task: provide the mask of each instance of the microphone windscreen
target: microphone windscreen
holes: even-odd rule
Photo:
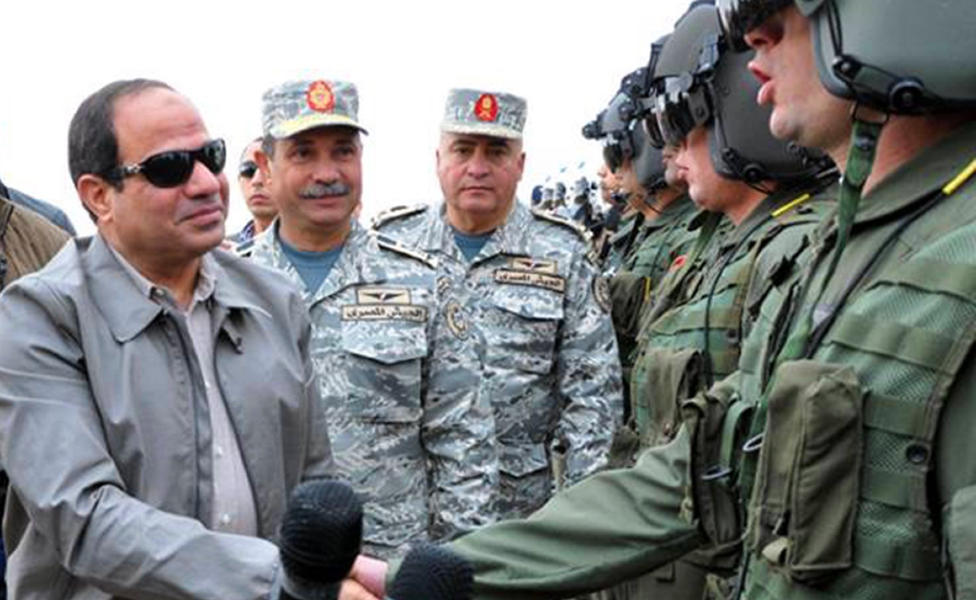
[[[424,544],[413,548],[405,557],[389,591],[388,597],[397,600],[470,600],[473,590],[473,568],[465,558],[444,547]]]
[[[349,572],[361,549],[363,512],[361,503],[355,493],[348,485],[332,480],[318,480],[303,483],[296,487],[289,498],[287,508],[280,527],[280,551],[282,567],[288,575],[309,582],[333,583],[341,581]]]

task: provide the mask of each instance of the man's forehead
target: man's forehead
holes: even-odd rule
[[[445,142],[449,144],[461,144],[478,145],[485,144],[489,146],[496,146],[513,147],[517,145],[518,141],[516,140],[492,136],[476,134],[464,134],[445,132],[442,135]]]
[[[148,150],[161,151],[169,149],[189,148],[209,138],[206,128],[201,117],[192,103],[185,96],[165,88],[150,88],[118,99],[115,104],[113,123],[121,154],[126,148],[138,153]]]
[[[318,141],[324,141],[330,143],[341,143],[354,142],[360,139],[359,131],[355,128],[343,126],[326,126],[307,130],[286,138],[281,141],[286,141],[294,145],[303,145],[312,144]]]

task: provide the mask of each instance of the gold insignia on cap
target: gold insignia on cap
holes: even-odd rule
[[[310,84],[306,92],[306,96],[308,107],[317,112],[331,112],[335,106],[335,97],[331,87],[327,82],[319,80]]]
[[[484,93],[477,100],[474,108],[475,116],[480,120],[486,122],[493,122],[497,119],[499,106],[497,98],[493,94]]]

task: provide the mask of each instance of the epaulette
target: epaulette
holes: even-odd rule
[[[422,250],[409,247],[398,240],[374,231],[372,234],[375,238],[380,248],[398,253],[420,261],[433,268],[437,268],[438,263],[436,258],[430,254]]]
[[[548,211],[541,210],[536,208],[529,209],[533,215],[537,217],[569,228],[575,232],[588,244],[592,241],[592,233],[581,224],[573,220],[565,218]]]
[[[393,221],[424,212],[430,207],[426,204],[418,204],[413,206],[409,206],[403,205],[394,207],[383,211],[377,214],[371,221],[371,228],[375,230]]]

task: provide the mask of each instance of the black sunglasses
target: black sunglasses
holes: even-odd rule
[[[251,179],[255,174],[258,168],[258,167],[254,161],[247,160],[241,163],[238,169],[238,175],[247,179]]]
[[[177,150],[163,152],[152,156],[137,164],[116,167],[111,175],[118,180],[141,173],[149,183],[160,188],[172,188],[186,183],[192,175],[196,161],[200,161],[213,174],[219,174],[224,168],[226,161],[226,147],[223,139],[216,139],[195,150]]]

